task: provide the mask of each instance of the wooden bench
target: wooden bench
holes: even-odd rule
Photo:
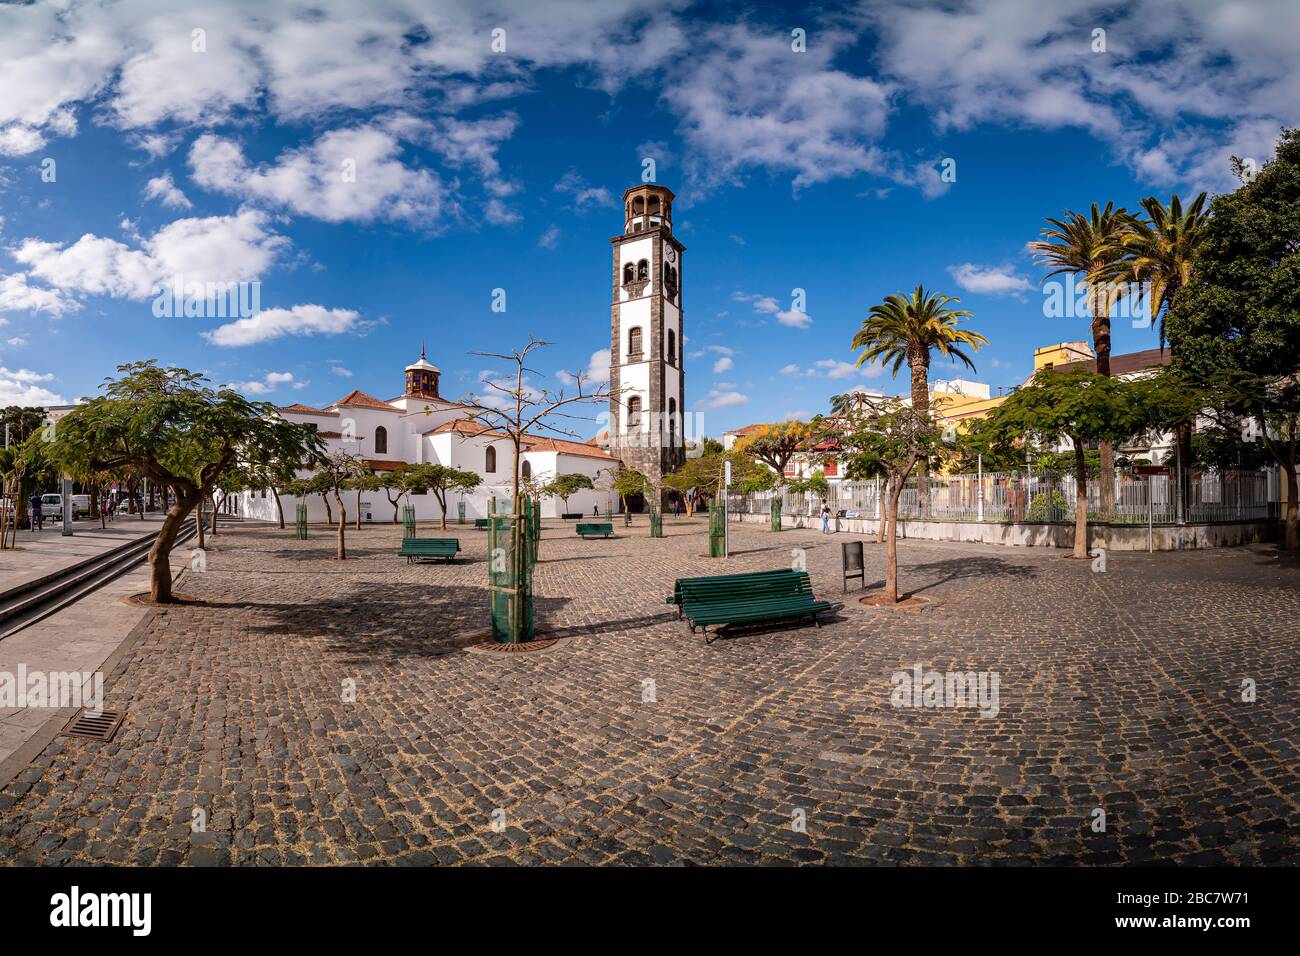
[[[474,521],[474,526],[475,530],[489,530],[491,518],[476,518]]]
[[[674,593],[666,602],[679,606],[679,617],[685,617],[693,633],[697,627],[702,628],[708,644],[708,625],[743,624],[810,617],[819,628],[818,613],[831,609],[829,602],[816,600],[807,571],[782,570],[755,573],[679,579],[675,582]]]
[[[602,523],[597,523],[589,522],[587,523],[579,523],[576,527],[576,533],[583,538],[594,536],[601,536],[607,538],[613,534],[613,527],[612,522]]]
[[[408,564],[420,560],[442,559],[453,563],[460,548],[458,539],[418,538],[405,538],[402,543],[398,556],[407,556]]]

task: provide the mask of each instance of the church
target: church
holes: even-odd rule
[[[612,271],[610,393],[607,430],[585,443],[540,435],[530,436],[521,452],[521,476],[545,483],[560,474],[578,473],[590,477],[597,490],[576,492],[567,502],[545,497],[541,503],[543,517],[559,517],[563,511],[606,514],[620,506],[609,485],[621,467],[632,468],[657,481],[685,462],[682,279],[685,248],[671,232],[673,193],[665,187],[644,183],[625,190],[623,231],[612,239]],[[448,496],[448,519],[485,517],[494,495],[500,507],[510,500],[514,451],[509,437],[468,418],[473,408],[440,396],[440,372],[422,350],[418,359],[404,369],[403,394],[385,400],[355,389],[324,408],[292,403],[277,410],[285,420],[313,425],[330,451],[347,451],[380,476],[405,464],[439,464],[477,473],[483,481],[473,493]],[[276,503],[268,492],[244,492],[231,502],[232,509],[250,519],[277,520]],[[384,491],[361,495],[361,520],[392,521],[393,509]],[[439,519],[442,510],[434,494],[410,496],[418,520]],[[327,509],[319,495],[307,498],[309,521],[325,521]],[[344,499],[350,521],[355,518],[356,495],[350,492]],[[297,500],[287,494],[281,498],[286,514],[292,515]]]

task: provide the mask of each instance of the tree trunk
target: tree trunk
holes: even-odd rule
[[[205,529],[204,500],[202,496],[199,496],[195,506],[191,506],[197,508],[195,517],[197,540],[197,547],[202,550],[205,546]],[[177,494],[177,503],[179,504],[181,500],[179,494]]]
[[[440,505],[441,514],[440,519],[440,527],[443,531],[447,529],[447,525],[446,521],[447,517],[447,508],[445,498],[445,491],[441,496],[435,492],[435,495]]]
[[[337,541],[336,559],[341,561],[346,559],[345,533],[346,525],[346,517],[345,508],[340,495],[335,491],[335,500],[338,506]]]
[[[168,512],[164,519],[158,536],[149,553],[150,579],[150,593],[151,601],[156,604],[174,603],[171,587],[172,579],[169,556],[180,530],[194,506],[194,502],[187,503],[178,493],[176,503]],[[202,520],[201,515],[196,518],[201,538]],[[202,548],[201,539],[198,546]]]
[[[389,500],[394,509],[394,516],[392,522],[395,525],[399,524],[399,510],[401,502],[401,497],[400,494],[398,498],[395,502],[390,496]]]
[[[1297,499],[1300,494],[1300,480],[1298,480],[1296,465],[1294,461],[1288,462],[1283,462],[1283,471],[1286,477],[1287,501],[1284,513],[1283,549],[1294,552],[1300,545],[1300,503]]]
[[[356,530],[361,531],[361,499],[362,491],[358,488],[357,495],[356,529]]]
[[[285,529],[285,521],[284,512],[280,495],[277,489],[273,487],[271,488],[276,503],[280,530]]]
[[[1086,558],[1088,554],[1087,529],[1087,475],[1085,449],[1081,440],[1074,437],[1076,473],[1076,506],[1075,541],[1073,556],[1077,558]]]
[[[212,513],[210,525],[211,533],[214,537],[217,533],[218,517],[218,503],[214,495],[209,495],[208,498],[212,508]]]
[[[877,538],[876,542],[878,545],[885,543],[888,524],[888,513],[885,505],[881,503],[880,511],[881,515],[878,526]],[[883,491],[886,496],[892,494],[891,489],[887,478]]]
[[[911,393],[913,409],[920,415],[927,415],[930,410],[928,386],[929,349],[909,348],[909,361],[911,369]],[[923,461],[918,470],[918,510],[922,518],[927,518],[930,513],[928,490],[927,462]],[[903,487],[900,485],[899,495]]]
[[[887,514],[886,558],[884,596],[890,604],[898,604],[897,565],[897,541],[896,530],[898,506],[903,484],[900,480],[896,489],[891,489]]]
[[[1097,374],[1106,377],[1111,377],[1110,357],[1111,353],[1111,328],[1109,314],[1109,297],[1103,295],[1100,285],[1095,286],[1092,275],[1088,277],[1091,308],[1093,313],[1091,326]],[[1099,441],[1100,461],[1100,507],[1102,521],[1109,521],[1113,519],[1115,501],[1114,488],[1114,448],[1108,440]]]
[[[322,498],[327,514],[327,523],[333,523],[333,515],[327,495],[323,491],[320,495]]]

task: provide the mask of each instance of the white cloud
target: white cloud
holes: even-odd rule
[[[1035,288],[1030,281],[1014,274],[1014,267],[1009,265],[991,266],[981,266],[969,262],[949,267],[948,271],[962,289],[978,294],[995,295],[1014,295],[1018,297]]]
[[[878,364],[869,364],[859,367],[850,362],[834,359],[823,359],[814,361],[811,366],[804,368],[793,362],[784,366],[778,371],[783,375],[798,375],[831,379],[843,379],[857,375],[872,377],[880,375],[883,370]]]
[[[590,358],[586,372],[587,380],[593,384],[608,384],[610,380],[610,369],[611,353],[609,349],[604,349],[593,352]]]
[[[738,291],[732,293],[732,299],[736,301],[750,303],[755,314],[772,316],[780,324],[788,327],[801,328],[806,328],[811,325],[812,320],[808,313],[782,309],[776,299],[770,296],[754,293],[746,293]]]
[[[574,208],[577,212],[582,213],[593,207],[601,207],[618,208],[619,202],[607,188],[593,186],[571,168],[554,186],[554,192],[571,195]]]
[[[290,309],[278,308],[264,310],[250,317],[240,319],[202,334],[213,345],[230,347],[257,344],[286,336],[335,335],[357,330],[361,327],[360,314],[355,311],[343,309],[326,309],[318,304],[293,305]]]
[[[352,371],[344,367],[337,365],[333,365],[331,368],[332,373],[338,377],[347,378],[352,378],[353,374]]]
[[[288,372],[270,372],[261,379],[229,384],[225,387],[233,389],[247,395],[257,396],[269,394],[277,390],[282,386],[290,385],[296,390],[305,387],[306,383],[296,381],[294,375]]]
[[[800,366],[795,363],[790,363],[780,368],[780,374],[787,375],[791,375],[800,374],[801,372]]]
[[[558,243],[561,233],[557,225],[551,225],[542,233],[538,240],[538,245],[543,248],[550,249],[554,249]]]
[[[26,273],[14,273],[0,277],[0,313],[44,313],[56,318],[80,309],[82,304],[58,289],[49,289],[29,286]]]
[[[409,168],[400,161],[401,146],[397,134],[377,126],[359,126],[326,132],[311,144],[283,151],[273,164],[250,165],[237,141],[207,132],[192,145],[188,158],[194,180],[207,189],[277,206],[329,222],[386,220],[426,227],[434,226],[455,207],[439,177],[431,170]]]
[[[748,396],[736,391],[712,389],[703,401],[696,402],[694,407],[701,411],[708,411],[740,406],[748,404],[750,400]]]
[[[718,359],[713,365],[712,370],[714,374],[719,374],[729,370],[733,367],[734,363],[732,358],[724,356]]]
[[[20,336],[10,337],[6,342],[6,344],[11,347],[18,348],[24,347],[28,344],[28,340]]]
[[[147,198],[160,200],[165,207],[191,209],[192,203],[174,183],[171,172],[167,171],[160,175],[149,180],[146,184],[144,192]]]
[[[51,391],[38,383],[52,381],[54,375],[47,373],[39,373],[24,369],[12,371],[6,368],[0,367],[0,406],[16,405],[25,406],[43,406],[67,404],[61,395]]]
[[[0,127],[0,156],[23,156],[34,152],[42,148],[46,143],[46,139],[38,129],[20,124],[12,124],[5,127]]]
[[[11,252],[15,259],[29,268],[29,277],[36,277],[62,292],[106,296],[140,301],[151,297],[155,287],[167,284],[178,274],[188,283],[255,281],[289,246],[289,240],[270,231],[266,213],[247,209],[231,216],[179,219],[167,225],[135,246],[87,233],[71,245],[26,238]]]
[[[780,310],[774,316],[780,324],[790,327],[799,328],[806,328],[811,325],[812,319],[807,313],[787,310]]]

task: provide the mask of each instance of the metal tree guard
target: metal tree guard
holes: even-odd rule
[[[404,505],[403,511],[404,539],[413,539],[417,537],[415,509],[410,505]]]
[[[308,539],[307,518],[307,503],[299,501],[296,506],[295,519],[295,533],[297,538],[303,540]]]
[[[725,501],[720,496],[712,504],[709,514],[709,535],[710,557],[726,557],[726,520]]]
[[[773,498],[771,502],[771,530],[778,532],[782,530],[781,497],[778,493]]]
[[[532,590],[533,569],[536,552],[534,533],[537,523],[533,501],[522,495],[514,499],[515,510],[510,513],[497,513],[495,497],[489,501],[489,592],[492,639],[499,643],[522,643],[532,640],[535,634],[535,619]]]

